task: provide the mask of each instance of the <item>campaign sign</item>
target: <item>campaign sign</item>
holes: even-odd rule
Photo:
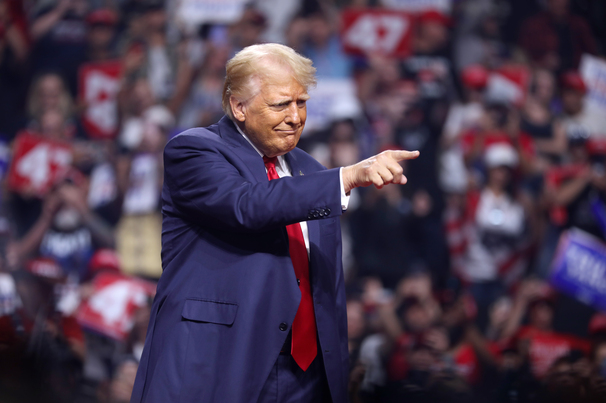
[[[91,63],[84,64],[79,71],[79,96],[80,100],[85,106],[82,118],[82,123],[87,133],[91,138],[98,139],[114,138],[117,134],[118,128],[118,114],[117,97],[120,87],[120,83],[122,71],[122,64],[118,61],[109,61],[111,62]]]
[[[407,57],[410,52],[412,33],[413,19],[411,15],[403,11],[380,9],[367,9],[355,8],[344,10],[342,16],[342,27],[341,34],[344,50],[348,53],[356,55],[364,55],[370,53],[377,53],[397,57]]]
[[[71,147],[65,143],[44,138],[34,133],[25,131],[20,133],[15,140],[13,158],[10,166],[8,179],[10,189],[18,193],[39,196],[44,196],[56,182],[63,178],[69,169],[72,160]]]
[[[0,139],[0,178],[3,178],[6,173],[8,170],[8,168],[10,160],[10,146],[4,140]]]
[[[179,22],[187,26],[195,26],[206,23],[225,24],[230,24],[239,20],[243,14],[247,0],[181,0],[176,11],[176,17]]]
[[[384,7],[417,13],[434,10],[447,14],[452,11],[452,0],[382,0],[381,2]]]
[[[579,71],[587,88],[584,105],[586,111],[585,115],[587,116],[592,134],[602,137],[606,136],[606,99],[606,61],[594,56],[584,54],[581,59]]]
[[[304,136],[311,132],[328,128],[331,122],[349,118],[354,119],[361,114],[362,108],[356,94],[357,89],[354,81],[348,78],[343,79],[322,78],[318,80],[316,87],[309,89],[310,100],[307,103],[307,119]]]
[[[94,291],[91,297],[81,304],[76,314],[77,321],[84,327],[117,340],[125,340],[133,326],[136,311],[147,304],[148,298],[155,294],[155,285],[149,282],[117,273],[106,272],[97,274],[93,281]]]
[[[489,75],[486,92],[486,96],[488,100],[509,103],[520,107],[525,101],[529,86],[530,80],[530,72],[527,67],[519,65],[509,65],[493,71]]]
[[[557,289],[570,295],[587,304],[606,311],[606,246],[602,241],[583,231],[576,229],[572,229],[562,234],[554,260],[552,264],[550,282]]]

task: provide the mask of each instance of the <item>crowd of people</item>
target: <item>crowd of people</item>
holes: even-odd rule
[[[407,185],[355,190],[342,221],[351,373],[349,387],[351,402],[606,402],[606,315],[549,284],[550,273],[559,240],[572,229],[584,231],[599,242],[606,242],[606,223],[597,212],[606,202],[606,134],[600,114],[585,104],[589,88],[580,69],[584,55],[599,57],[606,52],[605,6],[601,3],[567,0],[522,1],[462,0],[423,2],[388,0],[296,1],[262,0],[243,2],[234,21],[187,24],[177,2],[153,0],[0,0],[0,400],[8,402],[128,402],[146,334],[155,282],[160,275],[162,152],[167,140],[184,129],[213,124],[223,116],[221,101],[226,61],[243,47],[262,42],[282,42],[313,60],[319,85],[310,94],[308,123],[299,146],[330,168],[344,166],[386,149],[420,150],[420,158],[404,163]],[[363,7],[386,10],[405,8],[407,3],[427,3],[437,8],[408,9],[414,22],[406,58],[377,51],[354,54],[346,51],[341,30],[343,10]],[[516,91],[498,86],[498,76],[510,79]]]

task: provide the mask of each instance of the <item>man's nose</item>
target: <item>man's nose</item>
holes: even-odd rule
[[[296,125],[300,124],[301,120],[299,112],[299,109],[296,102],[292,102],[288,107],[285,122],[291,124]]]

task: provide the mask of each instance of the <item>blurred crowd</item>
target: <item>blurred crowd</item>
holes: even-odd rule
[[[606,53],[606,2],[578,0],[292,0],[215,1],[209,0],[0,0],[0,343],[0,402],[128,402],[147,328],[155,284],[160,275],[162,151],[168,139],[186,128],[211,125],[222,117],[221,100],[225,62],[244,46],[265,42],[283,42],[314,61],[319,85],[310,94],[308,124],[299,145],[329,168],[343,166],[387,149],[421,150],[421,157],[404,165],[408,185],[355,190],[342,222],[351,372],[351,402],[606,402],[606,314],[550,285],[550,271],[560,237],[574,227],[605,243],[606,221],[595,212],[606,203],[606,128],[603,115],[587,106],[589,86],[580,69],[588,56],[598,60]],[[343,12],[368,9],[408,11],[413,21],[406,57],[383,51],[350,52],[344,42]],[[213,19],[212,11],[223,12],[229,3],[230,16]]]

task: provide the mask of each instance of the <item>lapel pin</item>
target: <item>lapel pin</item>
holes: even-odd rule
[[[302,171],[299,171],[299,175],[302,176],[304,175]]]

